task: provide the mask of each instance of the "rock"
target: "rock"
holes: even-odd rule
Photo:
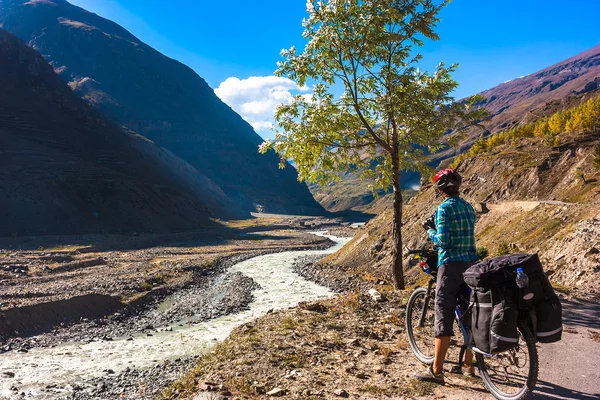
[[[489,212],[490,211],[487,207],[486,203],[484,202],[473,203],[473,207],[476,212],[477,213],[484,214]]]
[[[600,253],[600,251],[599,249],[595,247],[591,247],[585,254],[586,257],[589,257],[593,255],[598,254]]]
[[[345,398],[349,397],[349,395],[345,390],[341,389],[335,389],[333,393],[337,396]]]
[[[375,289],[370,289],[368,292],[368,294],[372,297],[374,301],[378,302],[382,302],[384,299],[382,294]]]
[[[214,383],[206,381],[199,381],[198,384],[198,390],[203,391],[211,391],[216,389],[217,385]]]
[[[362,373],[357,373],[355,376],[360,379],[366,380],[367,378],[368,380],[368,376],[366,374]]]
[[[7,378],[14,378],[15,374],[15,373],[10,371],[6,371],[2,373],[3,376]]]
[[[272,397],[277,397],[282,396],[287,392],[283,389],[279,388],[275,388],[265,394]]]
[[[384,244],[385,243],[383,239],[379,239],[370,246],[370,248],[369,253],[372,255],[379,253],[382,249]]]

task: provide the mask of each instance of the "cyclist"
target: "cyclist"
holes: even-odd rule
[[[475,214],[473,207],[458,195],[462,179],[458,173],[452,169],[445,169],[438,172],[434,178],[434,186],[437,192],[446,198],[437,208],[434,219],[427,219],[423,225],[433,243],[439,247],[439,255],[435,302],[435,348],[434,363],[425,372],[415,374],[416,379],[444,384],[443,365],[453,331],[457,301],[457,295],[464,284],[463,272],[477,260],[474,232]],[[473,375],[472,354],[468,349],[465,354],[465,361],[466,375]]]

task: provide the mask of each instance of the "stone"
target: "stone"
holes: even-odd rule
[[[378,302],[382,302],[384,299],[382,294],[375,289],[369,289],[368,293],[372,298],[374,301]]]
[[[342,389],[337,389],[333,392],[336,396],[345,398],[349,397],[349,393]]]
[[[474,204],[473,203],[473,207],[476,212],[476,213],[483,214],[487,213],[490,211],[487,207],[487,204],[484,202],[479,202]]]
[[[10,371],[6,371],[2,373],[3,376],[7,378],[14,378],[15,374],[15,373]]]
[[[277,397],[282,396],[287,392],[283,389],[279,388],[275,388],[265,394],[272,397]]]

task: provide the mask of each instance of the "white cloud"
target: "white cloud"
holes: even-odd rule
[[[231,77],[222,82],[215,90],[216,95],[231,107],[237,112],[260,133],[266,133],[270,128],[274,120],[275,109],[278,104],[290,102],[294,94],[308,91],[308,87],[300,87],[294,82],[287,78],[272,76],[260,76],[258,77],[250,77],[246,79],[240,79],[236,77]]]

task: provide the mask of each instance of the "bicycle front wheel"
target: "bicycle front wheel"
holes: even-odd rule
[[[406,330],[410,346],[418,360],[427,365],[433,364],[435,347],[434,330],[435,319],[434,312],[434,297],[432,296],[428,302],[427,309],[424,309],[427,289],[422,287],[416,289],[411,295],[408,301],[406,311]],[[425,315],[423,327],[419,325],[423,311]]]
[[[537,382],[539,364],[535,338],[526,323],[522,321],[518,326],[519,334],[519,345],[517,348],[488,357],[476,352],[477,363],[481,377],[487,389],[496,399],[503,400],[522,400],[530,397]]]

